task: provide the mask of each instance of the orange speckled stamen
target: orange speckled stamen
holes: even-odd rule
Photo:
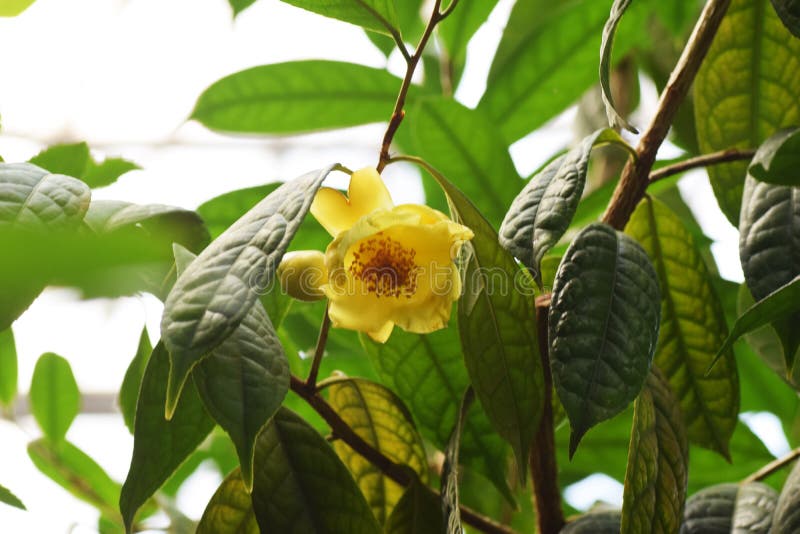
[[[386,236],[381,231],[368,240],[361,243],[353,254],[353,260],[349,267],[349,271],[352,276],[363,281],[368,291],[374,293],[379,297],[396,297],[405,296],[410,299],[415,293],[417,288],[417,276],[420,269],[415,262],[416,251],[412,248],[406,248],[400,243]]]

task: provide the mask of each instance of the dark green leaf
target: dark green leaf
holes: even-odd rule
[[[96,188],[108,185],[114,182],[122,175],[130,171],[140,169],[137,164],[120,158],[108,158],[99,163],[91,157],[89,146],[84,142],[71,144],[61,144],[48,147],[32,158],[30,162],[53,173],[66,175],[79,179],[92,188]]]
[[[376,383],[364,379],[344,378],[330,382],[325,386],[328,391],[328,400],[339,416],[366,442],[397,464],[408,466],[415,471],[423,484],[428,480],[427,460],[422,440],[414,425],[411,415],[400,399],[388,389]],[[379,523],[384,524],[396,504],[403,494],[403,488],[382,475],[381,471],[339,439],[333,443],[334,450],[351,472]]]
[[[237,468],[224,479],[210,500],[197,527],[196,534],[261,534],[253,510],[251,498],[242,479],[240,470]]]
[[[193,383],[188,383],[171,420],[165,420],[164,411],[169,371],[169,357],[162,343],[158,343],[149,359],[142,381],[137,404],[134,431],[134,445],[131,465],[119,501],[120,510],[126,525],[130,528],[137,510],[144,504],[200,444],[214,427],[214,422],[206,412]]]
[[[737,496],[732,521],[732,534],[769,534],[772,523],[773,515],[778,499],[777,491],[766,485],[758,482],[751,482],[740,486]]]
[[[66,440],[56,443],[50,441],[45,438],[31,442],[28,446],[28,453],[32,461],[40,471],[74,496],[94,506],[106,516],[119,522],[119,514],[116,508],[120,493],[120,486],[91,458]]]
[[[437,496],[425,485],[415,479],[403,494],[385,523],[384,534],[443,534],[443,527],[442,510]]]
[[[146,328],[143,328],[140,337],[136,353],[133,358],[127,369],[119,391],[118,400],[125,424],[133,435],[134,429],[134,422],[140,387],[144,373],[152,351],[152,346]]]
[[[499,245],[497,235],[491,226],[467,197],[441,174],[427,166],[450,200],[456,218],[473,231],[472,252],[467,265],[462,298],[458,301],[458,324],[465,364],[475,393],[495,429],[512,446],[521,477],[525,477],[528,451],[539,422],[543,401],[543,377],[536,330],[532,285],[526,273],[520,270],[512,257]]]
[[[655,359],[656,363],[666,376],[680,403],[689,438],[693,442],[728,456],[728,442],[735,426],[739,407],[739,382],[733,352],[726,349],[723,358],[708,376],[709,366],[727,334],[727,326],[719,298],[711,283],[710,274],[695,245],[694,239],[684,226],[680,218],[659,201],[647,198],[638,205],[625,230],[640,243],[654,263],[661,288],[661,313],[662,319]]]
[[[380,532],[380,528],[363,496],[347,470],[328,443],[311,427],[291,411],[281,408],[260,435],[256,444],[254,485],[252,494],[253,504],[259,526],[263,532],[302,532],[317,533],[346,532],[352,534]]]
[[[209,230],[212,239],[216,239],[221,234],[238,219],[281,185],[280,183],[270,183],[265,185],[252,187],[228,192],[205,202],[196,209],[197,213],[201,216]]]
[[[677,531],[681,522],[688,478],[688,441],[681,417],[679,405],[661,372],[653,368],[645,386],[634,404],[633,426],[626,470],[621,525],[621,534],[653,533],[673,533]]]
[[[199,98],[191,117],[211,129],[228,132],[281,134],[305,132],[352,126],[388,120],[396,98],[399,80],[386,71],[355,64],[330,61],[311,60],[275,64],[251,68],[225,77],[208,87]]]
[[[383,382],[400,396],[408,405],[423,436],[439,449],[444,449],[455,422],[461,397],[459,392],[464,391],[469,384],[469,378],[462,362],[462,352],[455,324],[452,320],[450,327],[425,335],[413,334],[397,329],[386,344],[377,344],[364,335],[361,339],[365,349]],[[501,439],[493,430],[480,405],[474,404],[464,424],[461,443],[461,463],[487,476],[508,499],[512,499],[505,478],[507,452]]]
[[[378,32],[389,33],[398,27],[397,11],[395,5],[395,0],[282,0],[286,3],[329,17],[345,21]]]
[[[571,423],[570,456],[574,453],[581,438],[592,426],[621,412],[639,393],[647,376],[655,349],[659,329],[660,295],[656,272],[642,247],[631,238],[606,225],[592,224],[584,229],[574,240],[565,254],[555,280],[549,315],[549,333],[550,355],[554,384]]]
[[[45,353],[39,358],[34,369],[29,395],[30,407],[34,417],[47,438],[54,442],[63,440],[71,424],[79,412],[80,408],[80,393],[69,363],[66,359],[52,353]]]
[[[4,503],[10,506],[18,508],[23,510],[27,510],[25,506],[20,499],[4,486],[0,485],[0,502]],[[400,530],[396,532],[410,532]]]
[[[569,523],[560,530],[560,534],[617,534],[620,532],[621,518],[620,512],[614,511],[606,512],[590,512]]]
[[[269,286],[280,260],[303,219],[322,181],[337,165],[333,165],[324,169],[308,173],[279,187],[241,218],[202,252],[178,278],[166,300],[161,323],[162,340],[170,356],[171,365],[165,414],[169,417],[174,411],[182,388],[192,368],[235,331],[258,298],[259,291]]]
[[[748,169],[748,174],[758,180],[776,185],[800,186],[800,136],[800,128],[780,130],[761,144],[753,158]]]
[[[481,25],[485,23],[489,15],[497,4],[497,0],[482,0],[480,1],[469,1],[458,4],[451,14],[437,26],[438,34],[444,44],[451,67],[452,83],[456,86],[466,63],[467,45],[471,38]],[[401,4],[409,0],[400,0]]]
[[[0,332],[0,406],[7,407],[11,406],[15,401],[17,392],[18,366],[16,347],[12,329],[10,327]]]
[[[527,185],[514,200],[504,219],[499,232],[501,244],[531,269],[537,281],[541,286],[541,261],[545,253],[555,245],[567,229],[575,213],[584,190],[590,154],[594,146],[610,143],[620,144],[630,149],[614,130],[605,129],[597,131],[586,137],[574,148],[564,155],[554,160],[538,173],[531,177]]]
[[[730,534],[736,498],[739,488],[738,484],[727,483],[706,488],[693,495],[686,503],[683,525],[681,527],[680,534]]]
[[[800,112],[800,100],[796,97],[800,92],[800,41],[788,32],[766,0],[733,0],[717,33],[694,83],[695,117],[700,148],[703,153],[731,148],[754,148],[777,130],[795,123]],[[715,194],[722,210],[734,225],[738,226],[742,193],[747,165],[746,161],[710,166],[708,171]]]
[[[792,533],[800,531],[800,462],[796,462],[788,478],[784,484],[775,508],[772,524],[772,532],[779,533]]]
[[[234,17],[238,16],[240,13],[253,4],[257,0],[228,0],[233,12]]]
[[[470,387],[464,393],[457,418],[444,452],[445,457],[441,475],[441,504],[446,534],[460,534],[463,530],[460,514],[459,489],[459,458],[461,435],[468,410],[475,397],[474,390]]]
[[[800,2],[797,0],[772,0],[772,4],[781,20],[786,27],[791,32],[797,37],[800,38]]]
[[[633,0],[615,0],[611,8],[611,13],[603,29],[600,52],[600,63],[599,72],[602,98],[610,126],[616,128],[624,128],[635,134],[639,132],[627,120],[620,115],[614,104],[610,82],[612,48],[616,31],[624,13]]]

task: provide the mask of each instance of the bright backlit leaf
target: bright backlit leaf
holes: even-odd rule
[[[281,0],[286,3],[329,17],[338,19],[382,33],[388,33],[398,27],[398,18],[394,0]]]
[[[90,187],[95,188],[106,186],[114,182],[122,175],[130,171],[140,169],[138,165],[130,161],[120,158],[107,158],[100,162],[94,159],[91,155],[89,147],[85,142],[70,144],[61,144],[48,147],[32,158],[30,162],[53,173],[67,175],[81,180]]]
[[[0,406],[8,407],[12,405],[16,399],[18,374],[18,364],[16,346],[12,329],[10,327],[0,332]]]
[[[70,426],[80,410],[80,393],[71,368],[69,362],[62,357],[52,353],[45,353],[39,358],[34,369],[29,395],[31,410],[44,435],[54,443],[63,440]]]
[[[210,500],[197,527],[196,534],[261,534],[254,513],[250,494],[247,490],[241,476],[241,471],[237,468],[224,479]]]

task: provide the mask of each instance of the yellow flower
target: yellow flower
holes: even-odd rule
[[[385,342],[396,325],[410,332],[426,333],[445,327],[448,322],[453,301],[459,298],[461,290],[460,277],[454,262],[462,245],[473,237],[472,230],[454,222],[442,213],[426,206],[410,204],[395,206],[376,169],[366,168],[352,174],[347,197],[335,190],[327,188],[319,189],[310,211],[334,238],[327,248],[325,258],[329,282],[321,287],[329,301],[329,315],[334,326],[365,332],[376,341]]]

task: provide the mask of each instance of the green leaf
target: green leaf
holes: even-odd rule
[[[422,482],[427,484],[428,476],[427,460],[422,440],[414,425],[411,415],[400,399],[388,389],[376,383],[356,378],[340,378],[326,383],[324,387],[328,390],[328,401],[340,417],[366,442],[397,464],[408,466],[416,472]],[[384,524],[405,489],[382,475],[381,471],[342,441],[338,440],[333,443],[334,450],[351,472],[379,523]]]
[[[731,532],[733,514],[739,485],[731,483],[727,483],[706,488],[695,494],[687,500],[684,515],[684,522],[681,528],[681,534],[727,534]]]
[[[789,476],[784,485],[777,502],[774,513],[771,532],[782,533],[798,532],[800,529],[800,462],[796,462]]]
[[[663,375],[655,367],[648,377],[646,385],[634,404],[633,426],[626,470],[621,523],[621,534],[654,533],[673,533],[678,531],[681,523],[688,478],[688,461],[689,453],[686,432],[681,418],[680,407]]]
[[[230,226],[238,219],[281,185],[277,182],[248,188],[230,191],[205,202],[198,207],[196,211],[201,216],[209,230],[212,239],[216,239]]]
[[[204,91],[197,101],[191,117],[211,129],[226,132],[272,134],[297,133],[347,127],[389,120],[396,98],[399,80],[384,70],[348,63],[316,60],[283,63],[254,67],[222,78]]]
[[[361,339],[365,350],[385,385],[394,391],[407,403],[423,436],[439,449],[444,449],[456,419],[461,397],[459,392],[464,391],[469,384],[469,378],[462,362],[462,353],[458,333],[453,320],[448,328],[424,335],[410,333],[397,329],[386,344],[379,344],[362,335]],[[461,444],[461,463],[487,476],[509,500],[513,500],[505,478],[506,466],[506,451],[503,440],[494,432],[484,412],[478,404],[474,404],[464,423]]]
[[[210,500],[197,527],[196,534],[260,534],[252,504],[251,498],[242,479],[240,470],[237,468],[224,479]]]
[[[28,454],[36,467],[40,471],[74,496],[96,507],[104,515],[119,522],[119,514],[116,508],[120,493],[120,486],[90,457],[66,440],[55,443],[46,439],[41,439],[31,442],[28,446]]]
[[[18,369],[18,362],[15,342],[12,329],[10,327],[0,332],[0,406],[9,407],[13,404],[16,398],[17,391]]]
[[[800,143],[800,128],[780,130],[763,142],[752,159],[747,174],[760,181],[770,183],[775,185],[800,186]]]
[[[456,186],[475,202],[478,208],[492,224],[497,224],[502,220],[506,209],[523,183],[517,173],[505,142],[496,132],[496,128],[484,113],[466,108],[453,99],[426,97],[419,100],[409,113],[412,118],[400,131],[401,137],[407,136],[406,143],[409,151],[425,159],[445,176],[452,177]]]
[[[134,445],[130,468],[119,499],[119,507],[129,532],[137,511],[158,489],[200,444],[214,427],[214,422],[206,412],[193,383],[188,383],[171,420],[164,419],[164,407],[167,391],[167,380],[169,373],[169,357],[162,343],[158,343],[149,359],[142,381],[137,404],[134,431]]]
[[[282,0],[286,3],[329,17],[334,18],[381,33],[390,33],[398,27],[398,18],[394,0]]]
[[[0,17],[14,17],[25,11],[29,6],[33,4],[35,0],[5,0],[0,6]]]
[[[582,515],[575,520],[570,522],[560,530],[560,534],[616,534],[620,532],[621,518],[620,512],[616,511],[608,511],[604,512],[592,512]]]
[[[545,254],[557,243],[569,226],[576,211],[584,189],[588,169],[589,157],[594,146],[615,143],[630,148],[613,129],[602,129],[586,137],[575,147],[563,156],[557,158],[532,177],[524,188],[514,200],[505,217],[500,229],[500,243],[531,270],[537,282],[541,285],[541,261]]]
[[[443,534],[443,523],[442,512],[438,497],[425,485],[415,479],[402,495],[387,520],[384,529],[384,534]]]
[[[120,176],[130,171],[141,169],[138,165],[130,161],[119,158],[108,158],[99,163],[91,157],[89,146],[84,142],[54,145],[43,150],[31,159],[30,163],[34,164],[53,173],[66,175],[79,179],[92,188],[103,187],[115,182]]]
[[[34,368],[29,395],[30,407],[33,415],[45,436],[54,442],[63,440],[71,424],[80,411],[80,393],[69,363],[66,359],[53,353],[45,353],[38,360]]]
[[[497,235],[489,223],[464,194],[435,169],[425,164],[449,198],[456,218],[473,231],[472,252],[467,264],[462,298],[458,301],[458,322],[464,359],[473,389],[494,428],[511,446],[516,458],[520,476],[525,478],[528,451],[539,422],[543,401],[543,376],[539,353],[532,286],[525,273],[519,269],[513,258],[499,245]],[[490,282],[499,287],[489,287]]]
[[[346,532],[353,534],[365,533],[374,534],[381,530],[371,512],[369,506],[346,468],[329,445],[313,428],[291,411],[281,408],[260,435],[256,444],[254,485],[252,495],[253,505],[259,526],[264,532],[306,532],[313,533]]]
[[[133,358],[127,369],[119,391],[118,400],[125,424],[132,435],[134,431],[134,422],[140,387],[146,367],[153,349],[146,328],[143,327],[140,337],[136,353]]]
[[[467,45],[474,34],[487,20],[497,3],[497,0],[483,0],[460,3],[447,18],[437,26],[437,32],[444,45],[451,67],[454,87],[457,83],[466,64],[467,50]],[[402,3],[408,0],[401,0]]]
[[[731,148],[754,148],[777,130],[797,122],[800,115],[800,101],[796,96],[800,91],[800,41],[788,32],[766,0],[733,0],[730,5],[694,83],[695,118],[700,148],[704,153]],[[730,221],[737,227],[747,162],[734,162],[709,167],[708,171],[715,194],[722,210]]]
[[[25,506],[20,499],[4,486],[0,485],[0,502],[4,503],[10,506],[18,508],[23,510],[27,510]],[[402,530],[397,532],[403,532]]]
[[[238,16],[244,10],[254,4],[256,0],[228,0],[233,12],[234,17]]]
[[[680,403],[689,438],[693,442],[728,456],[728,442],[735,426],[739,408],[739,382],[733,351],[723,351],[724,357],[708,376],[707,371],[718,349],[727,335],[727,326],[719,298],[711,283],[710,274],[696,247],[694,239],[684,226],[680,218],[661,202],[646,198],[637,207],[626,228],[626,232],[639,242],[652,260],[657,272],[661,289],[661,325],[655,359],[656,363],[666,376]]]
[[[459,489],[459,457],[461,437],[467,413],[475,397],[474,389],[470,386],[464,393],[457,418],[444,452],[445,457],[441,475],[441,504],[445,529],[447,534],[460,534],[463,530],[460,514]]]
[[[478,107],[492,117],[500,127],[504,138],[511,143],[537,128],[575,102],[588,89],[597,82],[598,40],[609,13],[608,3],[594,0],[571,0],[555,3],[544,0],[525,0],[515,3],[490,70],[486,91]],[[631,47],[647,38],[643,15],[636,4],[629,12],[615,39],[617,57],[622,58]]]
[[[797,37],[800,38],[800,3],[796,0],[772,0],[772,4],[776,12],[783,23],[788,30]]]
[[[313,171],[282,185],[253,208],[206,248],[178,278],[166,300],[161,323],[162,340],[170,356],[171,365],[165,413],[169,418],[174,411],[182,388],[192,368],[235,331],[258,298],[259,289],[269,286],[280,260],[308,210],[315,194],[322,181],[337,165],[332,165],[319,171]]]
[[[566,252],[555,280],[549,315],[550,356],[554,385],[571,423],[570,456],[574,454],[580,440],[592,426],[621,412],[639,393],[646,379],[655,349],[659,329],[660,295],[656,272],[642,247],[630,237],[602,224],[595,223],[585,228],[574,240]]]
[[[600,63],[599,72],[602,98],[610,126],[614,128],[624,128],[637,135],[638,130],[619,114],[613,101],[612,92],[610,84],[611,58],[613,44],[616,31],[624,13],[630,5],[633,0],[615,0],[608,19],[603,29],[600,52]]]
[[[751,482],[740,486],[737,496],[732,521],[732,531],[736,534],[769,534],[772,523],[773,515],[778,499],[777,491],[766,485],[758,482]]]

